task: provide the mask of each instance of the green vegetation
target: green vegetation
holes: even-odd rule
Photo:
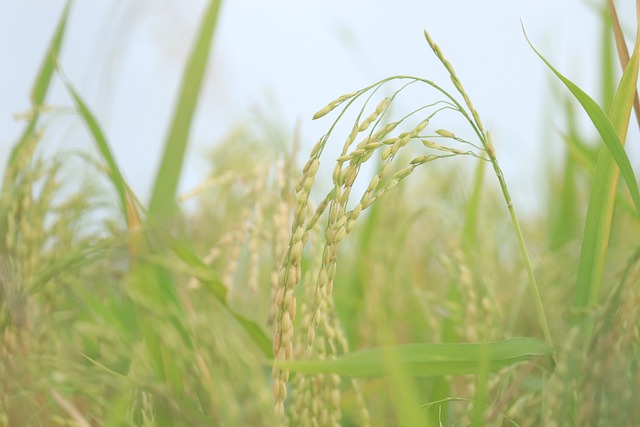
[[[640,247],[637,240],[640,190],[624,145],[635,98],[640,58],[640,31],[629,56],[610,0],[602,51],[604,105],[600,105],[556,69],[532,47],[568,91],[558,103],[567,106],[566,157],[561,169],[550,169],[547,181],[550,213],[519,220],[489,134],[450,62],[426,31],[426,43],[451,77],[446,86],[421,77],[394,76],[337,99],[314,115],[314,119],[329,121],[328,130],[313,147],[304,166],[298,165],[300,144],[260,129],[239,126],[212,153],[210,180],[184,197],[176,194],[190,129],[222,1],[211,0],[206,10],[185,72],[149,206],[141,204],[122,175],[99,121],[57,64],[72,1],[66,6],[35,82],[25,131],[10,153],[0,192],[0,426],[205,426],[217,425],[366,426],[638,425],[640,421]],[[88,136],[86,152],[44,158],[38,145],[47,128],[40,122],[52,80],[62,81]],[[602,140],[590,142],[575,125],[578,105],[587,113]],[[69,158],[100,174],[99,179],[78,185]],[[611,33],[624,71],[619,84],[613,83]],[[419,91],[427,104],[409,107],[399,100],[407,91]],[[342,145],[338,159],[323,154],[326,146]],[[458,124],[450,130],[437,126],[442,115]],[[180,206],[187,198],[196,202],[188,212]],[[486,173],[489,164],[498,182]]]

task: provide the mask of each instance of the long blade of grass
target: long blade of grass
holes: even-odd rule
[[[608,152],[603,150],[598,158],[587,215],[578,271],[578,281],[574,303],[574,308],[579,312],[597,304],[599,298],[602,275],[604,268],[604,259],[609,241],[618,177],[618,172]],[[638,48],[640,44],[640,31],[638,36],[633,54],[622,77],[611,111],[610,118],[621,140],[624,141],[629,124],[632,103],[635,95],[635,89],[638,78]]]
[[[188,61],[182,80],[181,88],[172,123],[166,140],[163,158],[155,182],[150,202],[149,213],[155,218],[161,221],[167,220],[177,208],[175,198],[183,164],[184,157],[189,138],[190,130],[206,67],[222,0],[211,0],[200,28],[195,46]]]
[[[32,90],[31,97],[32,105],[35,107],[42,105],[48,91],[53,74],[57,65],[60,50],[62,43],[71,6],[73,2],[69,0],[65,6],[53,38],[51,44],[39,71],[36,81]]]
[[[91,134],[102,157],[106,163],[110,181],[114,186],[117,192],[123,214],[129,225],[133,222],[139,223],[139,217],[134,204],[129,202],[130,195],[129,190],[112,153],[112,151],[106,137],[94,115],[75,89],[69,81],[65,77],[61,71],[60,75],[83,120]]]
[[[616,188],[619,174],[612,159],[611,152],[602,149],[596,167],[591,196],[588,208],[578,273],[578,279],[574,304],[574,309],[580,311],[597,304],[599,296],[606,252],[612,225],[612,219],[615,202]],[[640,31],[638,31],[633,54],[624,72],[613,103],[610,115],[611,122],[620,140],[625,141],[638,77],[640,38]],[[637,1],[638,10],[640,14],[640,2]]]
[[[534,51],[551,70],[567,87],[582,106],[601,136],[615,162],[617,165],[628,187],[639,217],[640,215],[640,193],[632,167],[623,147],[621,139],[612,122],[594,100],[576,85],[564,76],[551,65],[533,45],[527,36],[525,31],[525,38]],[[628,92],[631,84],[634,88],[637,80],[637,73],[634,81],[632,74],[633,67],[628,67],[624,74],[616,96],[616,101],[621,105],[626,103],[628,97],[630,106],[633,99],[633,95],[634,91]],[[626,137],[626,126],[624,131]],[[618,127],[623,124],[621,122]]]
[[[610,15],[606,8],[600,7],[598,10],[602,26],[601,30],[602,32],[599,38],[600,46],[600,57],[596,59],[595,69],[600,69],[600,88],[602,100],[601,104],[604,110],[610,109],[615,95],[616,88],[618,83],[618,79],[615,72],[616,70],[614,58],[615,54],[613,47],[613,34],[611,21],[609,18]]]
[[[630,59],[628,50],[626,44],[621,26],[619,21],[614,2],[613,0],[608,0],[609,14],[610,14],[615,40],[617,50],[620,63],[623,70],[627,67]],[[637,90],[636,88],[633,104],[637,123],[640,128],[640,102],[638,96]]]
[[[148,250],[148,245],[143,235],[138,233],[141,224],[140,213],[137,207],[136,198],[128,186],[117,164],[107,139],[98,122],[94,115],[70,82],[66,78],[61,70],[57,69],[59,74],[75,104],[77,109],[86,125],[95,142],[99,152],[107,165],[108,177],[115,188],[119,199],[121,211],[126,222],[129,233],[129,254],[132,260]]]
[[[536,53],[569,89],[581,104],[598,130],[608,149],[602,148],[597,162],[587,214],[580,258],[574,308],[578,312],[597,304],[611,228],[618,176],[622,174],[630,190],[636,209],[640,211],[638,201],[638,188],[628,159],[622,146],[626,138],[632,105],[635,95],[638,76],[638,51],[640,44],[640,31],[638,31],[633,55],[626,67],[616,93],[609,117],[607,117],[596,103],[578,87],[563,76],[529,43]],[[640,1],[636,1],[637,14],[640,14]]]
[[[485,371],[494,372],[502,368],[539,357],[550,357],[554,349],[544,341],[533,338],[522,337],[502,341],[485,343],[432,343],[401,345],[394,346],[393,353],[409,375],[420,377],[475,374]],[[310,375],[319,374],[336,374],[346,377],[380,377],[389,375],[389,367],[386,361],[386,349],[382,347],[350,353],[332,360],[304,360],[281,362],[277,365],[292,371]]]
[[[46,53],[37,76],[31,93],[32,115],[27,126],[20,139],[14,146],[9,157],[8,166],[13,163],[22,149],[33,135],[39,116],[39,111],[43,104],[50,86],[51,80],[58,60],[58,56],[62,45],[72,1],[69,0],[64,9],[49,47]]]

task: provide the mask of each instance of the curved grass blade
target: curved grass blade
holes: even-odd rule
[[[141,225],[140,213],[137,207],[136,198],[128,186],[116,162],[109,144],[97,120],[86,104],[72,85],[66,78],[60,69],[57,70],[59,74],[92,136],[102,157],[106,163],[110,181],[114,186],[119,197],[120,207],[130,233],[128,242],[129,248],[129,253],[131,260],[148,250],[148,245],[143,235],[138,232]]]
[[[585,226],[579,264],[577,285],[573,308],[579,313],[584,313],[584,310],[595,305],[598,301],[611,228],[618,178],[621,172],[626,182],[637,210],[639,211],[638,188],[628,159],[623,148],[623,142],[626,138],[638,77],[638,71],[640,39],[640,32],[638,30],[633,54],[625,69],[614,99],[611,111],[608,118],[596,103],[580,89],[554,69],[531,44],[527,39],[532,48],[538,55],[565,84],[582,105],[601,135],[607,147],[601,149],[596,166]],[[637,14],[640,14],[640,1],[636,0]]]
[[[615,91],[618,83],[618,78],[616,74],[614,44],[614,35],[612,29],[613,28],[609,13],[605,7],[597,7],[597,11],[601,25],[601,33],[599,37],[599,42],[600,54],[594,65],[594,69],[600,69],[600,90],[601,104],[604,110],[610,109],[615,95]]]
[[[139,216],[132,199],[134,199],[118,167],[108,142],[100,126],[95,117],[70,82],[64,77],[62,72],[59,73],[80,114],[88,128],[104,161],[106,162],[110,180],[116,189],[120,202],[122,211],[130,228],[140,223]]]
[[[608,0],[609,13],[615,38],[615,42],[620,62],[622,69],[625,69],[630,59],[628,50],[624,38],[623,32],[619,21],[614,2],[613,0]],[[638,96],[637,90],[636,88],[633,104],[633,109],[634,109],[638,126],[640,126],[640,102]]]
[[[61,16],[50,45],[45,55],[39,72],[35,80],[31,94],[32,114],[26,127],[19,139],[14,145],[10,151],[5,170],[5,175],[2,181],[0,194],[4,198],[16,179],[16,174],[22,169],[20,164],[16,164],[21,155],[34,139],[37,138],[35,131],[39,116],[39,111],[42,106],[50,85],[54,68],[58,58],[64,36],[69,13],[72,4],[72,0],[69,0],[66,5]],[[6,208],[0,208],[0,235],[4,236],[7,230],[8,214]],[[5,239],[0,239],[0,249],[4,248],[5,244]]]
[[[554,349],[547,342],[533,338],[522,337],[502,341],[485,343],[425,343],[393,346],[393,353],[396,359],[408,374],[417,377],[428,377],[450,375],[478,374],[485,371],[494,372],[502,368],[539,357],[551,357]],[[390,368],[387,362],[386,349],[383,347],[349,353],[334,360],[305,360],[282,362],[277,365],[289,370],[306,374],[336,374],[346,377],[380,377],[389,375]]]
[[[596,167],[592,191],[588,208],[578,274],[578,279],[574,304],[574,309],[580,312],[597,304],[599,296],[606,252],[612,225],[612,221],[618,177],[618,172],[612,159],[612,152],[601,150]],[[611,122],[621,141],[625,141],[630,119],[631,110],[635,95],[638,76],[640,40],[640,31],[638,31],[635,44],[634,51],[625,69],[613,103],[610,115]],[[640,14],[640,1],[636,1],[637,11]]]
[[[69,0],[64,9],[51,42],[44,59],[34,84],[30,97],[33,110],[33,114],[28,124],[19,141],[13,148],[9,157],[8,166],[14,162],[21,150],[33,135],[39,116],[39,110],[42,106],[50,85],[54,70],[56,66],[66,28],[66,25],[72,2],[73,1]]]
[[[523,31],[526,39],[532,49],[551,70],[565,85],[579,102],[589,117],[601,136],[619,169],[628,187],[638,215],[640,217],[640,193],[632,167],[621,142],[624,138],[620,138],[616,129],[609,118],[595,101],[581,89],[558,71],[544,58],[540,52],[536,50],[524,31],[524,26]],[[637,80],[637,70],[635,80],[632,79],[632,75],[633,67],[630,63],[626,69],[614,102],[626,105],[628,97],[630,100],[629,104],[633,102],[634,90],[629,95],[628,86],[632,84],[634,88]],[[635,62],[637,63],[637,54]]]
[[[200,28],[195,46],[188,61],[182,80],[180,92],[173,119],[165,144],[164,155],[156,179],[152,193],[149,208],[149,213],[158,220],[164,221],[170,218],[177,208],[175,198],[183,164],[184,157],[189,137],[191,125],[199,95],[207,63],[222,0],[211,0]]]

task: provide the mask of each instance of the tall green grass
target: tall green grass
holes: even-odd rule
[[[210,177],[199,187],[180,197],[176,194],[201,86],[220,13],[221,1],[209,1],[185,70],[148,208],[130,189],[95,113],[64,73],[58,60],[73,7],[67,2],[35,80],[32,101],[33,112],[10,154],[0,197],[0,425],[17,426],[403,425],[407,426],[508,425],[638,425],[640,414],[636,401],[640,385],[640,250],[637,239],[640,192],[624,145],[636,91],[640,37],[627,57],[612,1],[602,17],[608,35],[603,38],[602,86],[618,88],[600,105],[535,51],[566,88],[568,97],[557,101],[568,120],[559,137],[566,141],[566,161],[549,173],[550,213],[519,220],[489,134],[449,60],[426,32],[427,45],[452,82],[443,84],[421,77],[395,76],[334,100],[313,118],[334,117],[326,134],[315,143],[304,166],[297,165],[300,142],[266,124],[263,129],[240,123],[212,153]],[[87,151],[43,158],[38,146],[49,130],[40,121],[49,88],[54,78],[62,82],[87,134]],[[78,158],[99,178],[79,186],[67,159]],[[578,105],[584,109],[603,141],[594,144],[577,125]],[[615,38],[623,70],[620,82],[613,81],[611,40]],[[407,91],[421,92],[427,104],[408,106],[403,97]],[[330,143],[343,147],[337,160],[323,153]],[[192,198],[196,209],[182,213],[180,202]],[[438,123],[444,115],[458,125],[444,130]],[[326,171],[330,182],[319,183]]]

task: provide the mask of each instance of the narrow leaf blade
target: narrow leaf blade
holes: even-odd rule
[[[58,56],[62,45],[72,1],[68,1],[64,9],[49,47],[46,53],[32,89],[31,98],[33,114],[25,130],[21,136],[19,141],[15,144],[9,156],[8,165],[12,165],[27,142],[33,135],[39,116],[38,109],[42,106],[51,82],[53,71],[58,61]],[[3,185],[7,185],[9,180],[5,180]],[[7,172],[11,168],[7,167]]]
[[[613,0],[609,0],[608,3],[612,26],[615,38],[615,42],[620,62],[622,69],[626,69],[630,60],[622,29],[619,21],[614,2]],[[633,106],[636,116],[636,121],[640,127],[640,102],[638,96],[637,90],[636,88],[634,97]]]
[[[409,375],[421,377],[452,375],[478,374],[487,370],[491,373],[502,368],[539,357],[550,357],[554,349],[547,343],[541,340],[524,337],[489,343],[432,343],[401,345],[393,346],[393,353]],[[381,347],[347,354],[332,360],[304,360],[281,362],[277,365],[292,371],[311,375],[318,374],[336,374],[346,377],[378,377],[387,376],[390,370],[385,355],[388,349]]]
[[[576,85],[554,68],[535,48],[525,34],[525,38],[534,51],[551,70],[567,87],[582,106],[601,136],[617,165],[628,187],[639,217],[640,215],[640,191],[638,187],[634,173],[629,160],[624,150],[623,145],[614,127],[608,117],[596,102]]]
[[[618,175],[611,151],[601,150],[596,167],[594,179],[586,218],[585,229],[581,251],[576,292],[574,302],[574,309],[580,312],[598,303],[605,260],[611,230]],[[609,118],[614,129],[621,141],[625,140],[629,124],[632,105],[635,96],[639,62],[640,30],[637,35],[634,51],[625,69],[620,83],[616,93]]]
[[[127,203],[127,192],[125,183],[121,173],[117,165],[105,135],[100,126],[97,120],[87,105],[69,81],[63,78],[66,87],[76,107],[94,140],[100,153],[107,165],[110,180],[116,189],[119,197],[122,209],[126,211]]]
[[[119,199],[121,210],[126,221],[129,231],[133,232],[137,231],[141,222],[135,196],[128,186],[118,166],[107,139],[96,118],[72,84],[65,78],[63,73],[59,69],[59,74],[67,89],[76,107],[94,140],[99,151],[107,166],[109,178],[116,190]],[[131,255],[138,254],[143,251],[146,245],[140,236],[132,234],[129,245]]]
[[[163,158],[156,179],[152,193],[149,210],[150,214],[157,219],[163,221],[168,219],[176,209],[175,199],[189,137],[191,125],[195,111],[207,63],[222,0],[211,0],[200,28],[196,43],[187,64],[182,79],[181,88],[172,123],[166,140]]]

